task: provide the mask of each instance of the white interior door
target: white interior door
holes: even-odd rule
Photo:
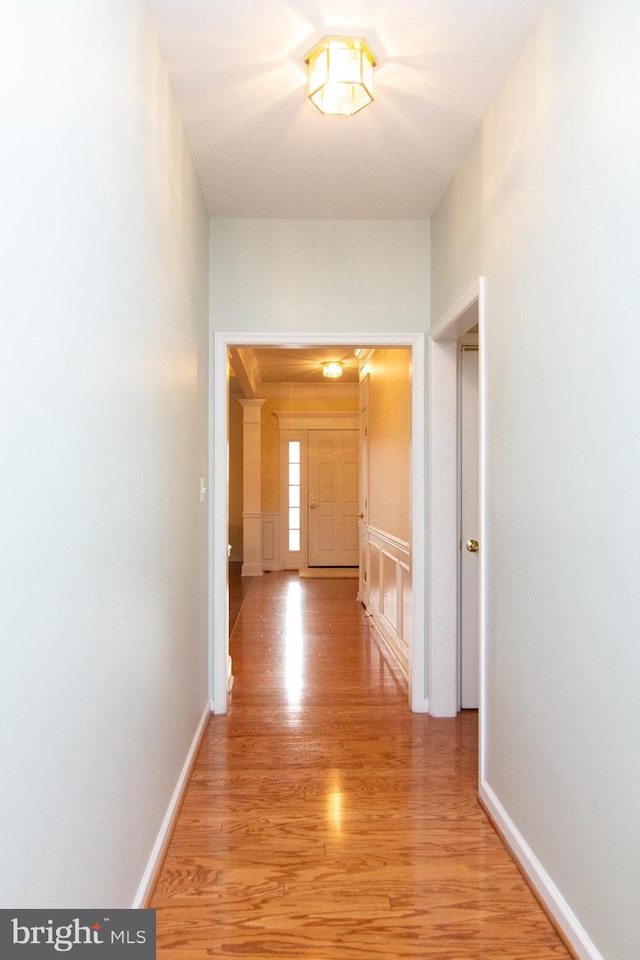
[[[479,552],[482,546],[478,543],[479,529],[479,400],[478,347],[463,345],[461,349],[460,376],[460,519],[461,540],[460,561],[460,695],[462,708],[472,709],[478,708],[479,688]]]
[[[357,430],[308,430],[308,566],[358,566],[359,558],[359,435]]]

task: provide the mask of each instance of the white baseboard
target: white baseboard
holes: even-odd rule
[[[207,702],[197,728],[182,769],[171,798],[132,906],[133,909],[143,909],[147,904],[153,892],[181,805],[184,793],[188,784],[193,767],[212,712],[210,702]]]
[[[593,943],[557,887],[514,824],[488,783],[483,778],[479,788],[479,797],[483,806],[550,917],[578,960],[603,960],[602,956]]]

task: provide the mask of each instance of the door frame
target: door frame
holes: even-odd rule
[[[366,609],[369,603],[370,566],[369,562],[368,539],[369,513],[368,503],[370,494],[369,487],[369,439],[368,435],[369,419],[370,373],[366,372],[359,382],[359,461],[360,472],[359,476],[360,494],[359,553],[358,599]]]
[[[412,637],[409,662],[409,692],[411,709],[415,712],[427,712],[427,645],[425,640],[426,610],[425,594],[426,570],[426,484],[425,399],[426,333],[405,333],[401,334],[245,332],[212,332],[210,339],[209,372],[209,487],[212,492],[209,507],[208,603],[209,694],[212,711],[217,714],[227,713],[229,663],[227,534],[228,514],[228,453],[227,449],[228,383],[227,350],[232,346],[260,346],[307,349],[317,347],[360,344],[372,347],[407,347],[411,349],[412,369],[411,525],[412,567],[411,609],[412,613]]]
[[[479,567],[480,553],[472,560],[464,547],[465,541],[464,524],[469,508],[469,501],[464,486],[466,457],[469,453],[468,426],[469,418],[473,419],[477,435],[474,444],[477,453],[471,455],[473,459],[473,498],[479,511],[479,390],[477,382],[472,411],[468,405],[468,395],[464,388],[464,372],[465,356],[475,354],[476,377],[479,377],[479,347],[477,334],[469,334],[457,340],[458,362],[458,526],[457,540],[459,544],[458,561],[458,605],[459,613],[458,636],[458,709],[465,709],[463,692],[473,701],[473,709],[477,709],[479,692],[479,638],[479,611],[477,605],[479,601]],[[474,635],[476,654],[472,661],[473,694],[469,697],[469,686],[464,682],[470,678],[465,672],[465,661],[468,667],[469,650],[465,638],[465,593],[470,587],[464,582],[469,580],[469,563],[476,564],[477,578],[472,589],[475,595],[474,617],[476,624]],[[479,515],[466,535],[479,538]]]
[[[479,488],[480,509],[479,528],[480,545],[479,701],[481,758],[483,763],[485,682],[486,617],[486,561],[487,555],[485,475],[486,444],[485,303],[485,279],[480,277],[431,329],[428,342],[429,411],[428,418],[429,454],[429,521],[428,525],[429,587],[429,694],[430,712],[436,716],[456,716],[459,701],[458,670],[458,613],[459,607],[458,584],[459,543],[458,520],[458,340],[478,323],[479,371],[480,467]]]

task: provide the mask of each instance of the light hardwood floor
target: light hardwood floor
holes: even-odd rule
[[[157,909],[158,958],[312,958],[316,960],[432,960],[558,960],[570,957],[477,803],[477,715],[468,711],[451,721],[410,714],[405,683],[378,645],[356,596],[354,580],[301,580],[294,574],[268,574],[252,580],[231,638],[235,678],[229,714],[211,720],[151,905]]]

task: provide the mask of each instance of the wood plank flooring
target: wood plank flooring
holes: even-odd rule
[[[174,960],[224,957],[332,960],[425,960],[566,960],[568,953],[477,803],[477,715],[466,711],[455,720],[438,720],[409,712],[405,682],[378,645],[357,597],[354,580],[301,580],[294,574],[272,574],[251,580],[231,638],[235,679],[229,714],[211,720],[151,905],[157,909],[158,957]]]

